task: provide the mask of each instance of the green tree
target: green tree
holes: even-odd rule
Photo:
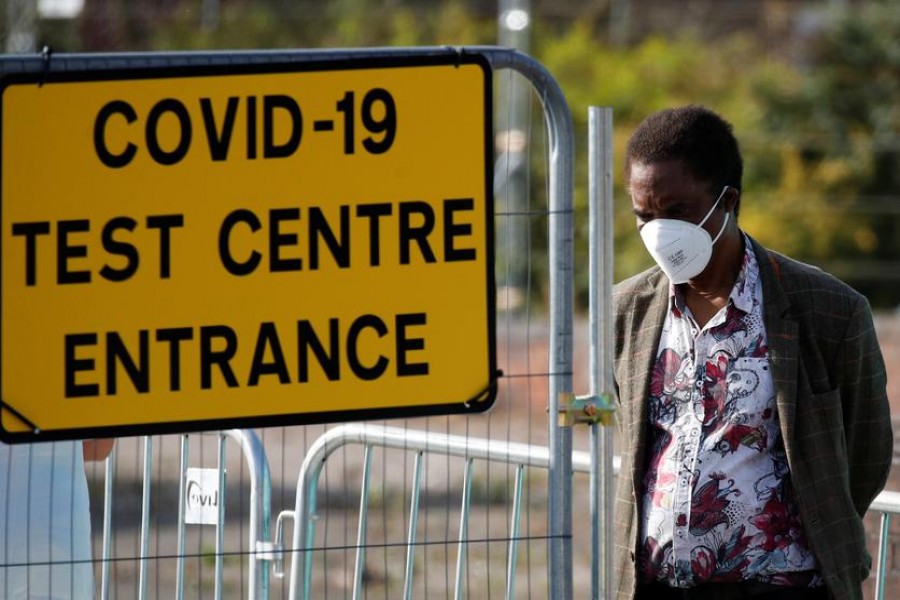
[[[647,38],[634,46],[610,48],[586,25],[577,24],[561,32],[537,36],[536,56],[559,81],[572,109],[577,135],[576,217],[578,257],[585,257],[587,228],[586,181],[587,106],[612,106],[615,114],[616,174],[616,280],[652,264],[635,233],[628,197],[622,181],[622,162],[627,138],[641,119],[657,109],[697,102],[718,111],[733,123],[745,158],[744,190],[740,221],[744,230],[771,247],[830,270],[864,292],[877,306],[896,306],[900,300],[896,279],[898,275],[900,196],[900,112],[896,105],[900,84],[900,13],[881,1],[853,11],[824,13],[821,30],[805,42],[805,54],[781,56],[764,50],[752,37],[732,35],[711,41],[690,35]],[[578,278],[579,299],[585,299],[587,275]]]
[[[897,283],[900,248],[900,111],[896,102],[900,94],[900,11],[889,1],[876,1],[848,10],[825,13],[820,29],[809,39],[800,66],[801,77],[761,80],[755,90],[769,117],[761,122],[765,134],[777,140],[781,157],[777,188],[773,190],[795,214],[780,229],[793,223],[794,236],[779,236],[790,249],[840,276],[869,296],[875,305],[896,306],[900,301]]]
[[[726,115],[734,124],[739,137],[756,130],[761,111],[750,97],[752,81],[762,75],[768,64],[756,60],[758,49],[747,37],[733,36],[711,48],[710,44],[691,35],[674,38],[651,37],[632,47],[610,47],[586,26],[576,25],[563,33],[538,37],[537,57],[559,81],[572,110],[576,133],[576,251],[580,262],[586,263],[588,222],[587,191],[587,112],[589,106],[611,106],[614,112],[615,176],[615,279],[620,280],[651,265],[652,261],[637,236],[629,198],[624,187],[622,162],[628,137],[640,121],[650,113],[667,107],[692,103],[703,104]],[[577,277],[579,303],[586,303],[587,277],[586,269],[579,269]],[[760,185],[761,171],[756,171],[754,181],[747,180],[748,188]],[[756,157],[748,157],[748,162],[754,162]]]
[[[572,109],[576,135],[576,235],[579,267],[586,266],[587,208],[587,106],[600,105],[614,108],[616,157],[616,279],[620,279],[652,264],[635,231],[630,203],[622,182],[622,159],[627,138],[641,119],[657,109],[691,103],[705,104],[730,119],[742,144],[746,165],[740,225],[769,246],[826,268],[862,290],[879,306],[900,304],[900,260],[900,107],[900,14],[889,0],[873,0],[844,11],[826,13],[816,34],[783,46],[803,49],[802,53],[784,54],[762,45],[750,32],[713,38],[696,32],[649,36],[631,45],[609,46],[596,11],[576,21],[535,17],[532,53],[558,81]],[[203,19],[203,0],[87,0],[80,22],[43,27],[44,42],[69,51],[251,49],[492,44],[497,39],[495,7],[471,0],[338,0],[324,4],[315,0],[220,0],[218,17],[211,23]],[[546,188],[543,124],[537,99],[532,98],[529,184],[533,204],[538,209]],[[539,298],[545,290],[545,262],[532,257],[530,275]],[[546,220],[532,219],[532,244],[546,243]],[[580,269],[577,282],[579,298],[583,301],[587,287],[586,269]]]

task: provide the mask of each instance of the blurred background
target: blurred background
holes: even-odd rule
[[[622,173],[625,142],[639,121],[655,110],[690,103],[705,104],[732,121],[746,161],[740,225],[765,245],[831,272],[866,295],[876,311],[876,325],[889,372],[889,398],[900,416],[900,83],[900,2],[893,0],[342,0],[0,0],[0,47],[7,53],[111,52],[500,44],[517,48],[540,61],[559,83],[572,111],[576,137],[576,394],[587,389],[587,106],[612,106],[615,126],[615,280],[620,280],[652,264],[636,233]],[[415,429],[544,445],[546,441],[547,289],[546,138],[539,101],[518,74],[497,72],[495,101],[498,317],[498,364],[505,374],[495,408],[481,417],[411,419],[401,423]],[[393,597],[402,584],[402,541],[408,489],[392,485],[412,470],[408,459],[382,458],[377,506],[382,525],[370,535],[384,546],[383,558],[366,566],[367,590]],[[140,497],[138,439],[118,442],[114,553],[114,596],[132,597]],[[473,529],[497,534],[496,550],[473,556],[471,579],[485,578],[487,597],[503,577],[509,508],[497,501],[508,497],[509,466],[495,466],[475,481],[480,513]],[[350,564],[360,458],[347,452],[329,463],[324,502],[336,512],[320,516],[323,538],[335,537],[339,563]],[[266,429],[259,433],[270,455],[275,510],[290,506],[300,458],[326,426]],[[450,465],[437,464],[424,478],[437,533],[424,533],[434,559],[424,581],[450,580],[447,545],[460,492],[449,479]],[[540,598],[544,589],[546,481],[537,477],[527,485],[527,565],[519,587]],[[155,444],[154,507],[177,506],[177,440],[164,436]],[[210,534],[197,534],[188,597],[209,597]],[[159,516],[153,549],[159,556],[154,591],[171,578],[169,541],[175,516]],[[349,597],[349,570],[329,561],[318,597]],[[894,522],[889,543],[888,598],[900,591],[900,530]],[[576,525],[576,593],[587,594],[587,538],[582,524]],[[230,557],[233,591],[245,587],[237,548]],[[586,479],[576,480],[575,515],[587,513]],[[103,497],[99,467],[88,473],[93,505]],[[231,465],[229,485],[247,487],[240,465]],[[877,543],[878,521],[871,513],[867,523],[873,555]],[[585,429],[576,430],[575,449],[587,447]],[[434,583],[423,583],[417,597],[432,598]],[[895,469],[887,488],[900,491],[900,474]],[[285,597],[284,584],[273,579],[273,596]],[[429,477],[447,488],[429,490]],[[451,587],[436,584],[439,597]]]
[[[889,0],[504,0],[30,0],[3,0],[0,25],[5,52],[35,52],[48,45],[54,52],[96,52],[495,44],[517,47],[543,63],[558,81],[572,108],[577,136],[579,252],[586,251],[586,127],[588,105],[613,106],[616,131],[616,281],[651,264],[634,231],[630,208],[621,188],[621,157],[629,132],[648,113],[671,105],[702,103],[718,111],[733,123],[747,162],[741,226],[767,246],[828,270],[867,295],[878,311],[895,311],[900,302],[900,4]],[[527,148],[539,138],[540,112],[522,100],[521,83],[498,78],[497,113],[498,168],[508,172],[497,200],[515,205],[525,186],[544,186],[542,177],[515,177],[527,162],[536,175],[544,170],[545,155]],[[501,283],[517,288],[521,278],[531,276],[529,288],[539,299],[545,294],[542,260],[518,265],[516,253],[501,257]],[[587,260],[578,280],[578,303],[586,304]],[[546,233],[540,221],[529,234],[540,240]]]

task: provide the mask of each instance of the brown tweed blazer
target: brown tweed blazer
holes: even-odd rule
[[[752,241],[761,271],[765,320],[782,434],[803,524],[829,590],[835,600],[862,600],[861,581],[868,576],[872,560],[866,550],[862,518],[871,502],[883,488],[890,468],[893,443],[884,364],[874,330],[868,300],[845,284],[818,269],[767,250]],[[647,437],[647,402],[650,375],[668,303],[668,280],[656,266],[617,285],[613,295],[615,322],[615,374],[620,402],[618,420],[624,446],[616,492],[615,555],[618,600],[632,600],[635,590],[639,527],[639,512]]]

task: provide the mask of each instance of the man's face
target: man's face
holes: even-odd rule
[[[637,163],[631,164],[628,186],[638,229],[653,219],[674,219],[699,224],[715,203],[718,193],[713,192],[709,183],[696,180],[681,161],[674,160],[649,164]],[[722,227],[725,211],[715,211],[703,226],[713,238]]]

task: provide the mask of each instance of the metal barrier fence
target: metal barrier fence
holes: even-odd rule
[[[118,454],[110,457],[103,472],[102,549],[94,554],[101,573],[100,598],[269,598],[269,564],[277,575],[283,572],[276,558],[290,560],[289,598],[383,597],[370,590],[372,553],[394,547],[399,560],[390,566],[402,577],[402,595],[385,589],[384,598],[428,597],[426,565],[435,570],[433,550],[430,562],[420,558],[436,544],[446,548],[438,557],[451,573],[446,590],[447,598],[492,597],[545,597],[527,582],[535,573],[521,572],[531,565],[521,559],[521,547],[546,540],[528,529],[527,517],[530,507],[541,505],[546,498],[529,496],[527,482],[550,465],[549,447],[371,424],[350,424],[327,429],[309,445],[297,478],[293,509],[280,512],[273,538],[269,538],[271,491],[265,448],[256,432],[236,430],[192,436],[169,436],[120,440]],[[184,514],[189,494],[184,483],[189,467],[198,465],[196,446],[200,446],[200,465],[214,463],[220,483],[244,464],[248,469],[250,484],[244,491],[249,499],[249,511],[225,511],[226,497],[219,498],[214,534],[216,548],[189,550]],[[893,516],[900,513],[900,492],[882,492],[870,508],[870,515],[880,517],[873,576],[865,596],[877,600],[893,597],[888,582],[894,549],[890,530]],[[428,513],[446,498],[428,487],[428,470],[445,467],[434,458],[445,455],[454,477],[438,478],[450,486],[445,495],[457,508],[445,514],[449,525],[452,516],[455,536],[431,539],[421,533],[428,530]],[[342,565],[317,559],[335,549],[320,531],[337,512],[351,513],[358,506],[352,540],[336,550],[354,555]],[[407,533],[401,540],[371,540],[379,532],[368,525],[373,512],[384,506],[395,493],[391,488],[408,489],[407,512],[392,510],[388,518]],[[334,459],[362,466],[352,474],[357,490],[335,506],[325,467]],[[379,491],[372,475],[377,450],[412,456],[415,466],[401,475],[385,478]],[[476,551],[487,544],[501,547],[502,583],[498,586],[484,577],[471,577],[469,572],[483,569],[485,557]],[[505,516],[505,534],[473,527],[474,513],[486,502]],[[140,474],[140,503],[116,506],[131,475]],[[227,547],[223,536],[226,516],[248,523],[237,542]],[[574,451],[572,457],[573,473],[594,474],[590,452]],[[186,561],[213,562],[206,578],[199,573],[194,581],[184,575]],[[162,526],[177,530],[177,551],[166,552],[157,533]],[[127,539],[129,527],[115,521],[127,510],[140,524],[134,545]],[[173,501],[160,500],[155,492],[168,481],[179,481]],[[346,578],[352,583],[347,589],[311,587],[324,579]],[[485,487],[483,476],[504,464],[506,476]],[[229,440],[240,445],[239,464],[229,460],[226,450]],[[587,496],[586,477],[573,480],[577,499]],[[285,518],[295,520],[291,544],[285,546]],[[406,462],[391,455],[383,462],[396,470]],[[203,458],[203,442],[215,442],[214,451]],[[229,586],[227,576],[242,578],[241,587]],[[584,528],[575,528],[573,538],[584,538]],[[189,437],[201,439],[189,453]],[[276,440],[269,448],[272,453],[284,447]],[[532,562],[539,563],[544,556],[536,552]],[[353,446],[364,448],[362,452],[347,452]],[[168,563],[168,575],[159,575]],[[137,458],[132,465],[126,456]]]
[[[268,462],[262,442],[254,431],[236,430],[192,436],[169,436],[135,439],[131,454],[139,459],[133,466],[120,458],[130,450],[125,446],[107,459],[103,480],[102,547],[95,562],[100,568],[100,598],[146,598],[221,597],[270,598],[269,565],[276,576],[283,573],[279,559],[290,560],[289,598],[368,597],[366,575],[371,552],[394,546],[403,560],[392,568],[402,575],[402,593],[384,596],[411,598],[426,573],[420,554],[436,542],[420,535],[428,526],[421,516],[438,497],[426,487],[429,457],[443,456],[454,459],[457,479],[454,514],[456,536],[436,543],[451,545],[443,555],[451,574],[448,598],[485,597],[497,586],[482,578],[470,578],[467,571],[481,567],[473,549],[488,543],[503,545],[502,586],[495,597],[533,597],[530,589],[517,596],[518,583],[533,574],[519,572],[522,565],[520,547],[540,539],[522,525],[530,504],[541,504],[542,498],[528,497],[526,483],[536,470],[546,471],[550,463],[549,447],[371,424],[349,424],[328,429],[309,445],[297,478],[293,510],[281,510],[271,542],[269,537],[271,492]],[[248,523],[242,541],[227,548],[224,542],[226,496],[218,501],[214,550],[193,552],[187,549],[184,516],[188,493],[184,484],[188,469],[198,454],[189,452],[190,437],[215,442],[213,458],[220,483],[227,477],[227,441],[240,445],[240,463],[249,469],[249,512],[236,515]],[[311,593],[312,581],[335,576],[334,564],[318,561],[331,572],[314,569],[314,556],[329,552],[327,540],[317,534],[317,524],[327,523],[332,506],[321,501],[326,464],[352,446],[363,447],[362,458],[344,452],[343,460],[361,465],[357,492],[349,497],[358,510],[353,541],[339,550],[354,553],[344,574],[352,583],[349,590],[334,589],[331,594]],[[377,450],[398,452],[414,456],[415,467],[406,473],[407,482],[396,478],[384,483],[409,489],[409,511],[391,515],[408,534],[402,541],[371,542],[370,514],[393,493],[385,488],[374,494],[372,468]],[[900,511],[900,493],[884,491],[873,502],[869,512],[880,519],[873,576],[866,596],[879,600],[891,597],[887,579],[891,571],[891,521]],[[125,505],[139,520],[138,544],[116,539],[128,528],[113,532],[114,515],[123,513],[115,507],[125,476],[117,481],[117,470],[141,472],[140,506]],[[490,535],[482,530],[473,534],[473,513],[477,502],[506,503],[506,535]],[[150,544],[162,521],[170,526],[176,515],[177,551],[169,553]],[[214,561],[211,577],[198,576],[196,592],[184,574],[186,560]],[[491,490],[479,490],[478,477],[491,470],[481,463],[509,466],[508,477],[493,481]],[[179,481],[177,502],[153,501],[155,488],[163,485],[166,479]],[[573,473],[593,474],[591,452],[575,451],[572,456]],[[227,587],[224,563],[230,559],[230,576],[246,574],[246,587]],[[292,542],[285,546],[285,520],[294,520]],[[572,482],[580,497],[588,493],[584,478]],[[158,576],[165,563],[174,563],[175,576]],[[118,572],[122,564],[137,566],[137,577],[128,569]],[[162,474],[165,463],[177,463],[177,469]],[[576,527],[576,539],[586,533]],[[347,510],[347,502],[336,509]],[[394,457],[388,464],[399,465]]]
[[[363,597],[363,573],[365,568],[367,544],[366,528],[370,501],[370,466],[374,448],[401,450],[414,454],[416,466],[412,479],[412,504],[409,511],[403,599],[411,598],[415,573],[415,550],[421,543],[416,535],[421,488],[421,467],[424,455],[447,455],[463,460],[460,505],[452,598],[481,597],[476,593],[465,593],[464,575],[468,546],[472,541],[469,530],[474,460],[507,463],[514,466],[514,480],[505,482],[512,490],[504,596],[507,600],[515,597],[520,523],[523,499],[522,486],[526,468],[547,469],[551,461],[548,447],[509,443],[498,440],[477,439],[367,424],[349,424],[332,429],[315,441],[305,459],[298,478],[295,509],[280,512],[275,535],[275,548],[283,548],[281,523],[286,517],[295,520],[293,544],[282,552],[291,560],[290,600],[310,598],[311,566],[313,554],[324,550],[316,545],[315,528],[321,507],[317,504],[319,480],[328,458],[347,445],[363,446],[365,467],[361,479],[352,593],[353,600]],[[892,516],[900,513],[900,493],[885,491],[878,496],[870,508],[871,513],[880,513],[880,526],[874,576],[875,600],[884,600],[890,550],[890,524]],[[572,457],[573,472],[593,475],[595,462],[590,452],[574,451]],[[618,473],[619,459],[616,455],[611,467]]]
[[[900,492],[883,491],[876,498],[870,507],[869,512],[881,512],[876,563],[875,582],[875,600],[884,600],[886,596],[886,581],[889,570],[888,558],[892,551],[890,541],[890,524],[893,515],[900,514]]]
[[[292,545],[282,551],[291,558],[289,599],[310,598],[313,553],[317,550],[315,543],[315,527],[319,508],[318,497],[319,479],[326,461],[333,453],[349,444],[363,445],[365,449],[359,506],[352,593],[354,599],[361,597],[366,557],[366,530],[370,505],[370,474],[373,448],[390,448],[414,453],[415,459],[411,489],[404,575],[403,598],[411,598],[415,573],[415,551],[420,542],[417,535],[424,456],[434,454],[464,459],[455,574],[453,585],[454,598],[463,598],[464,576],[468,545],[470,541],[469,526],[474,460],[508,463],[514,466],[514,481],[512,485],[512,504],[507,547],[505,598],[515,598],[515,581],[523,498],[524,467],[548,469],[550,465],[550,452],[548,447],[511,443],[499,440],[478,439],[368,424],[348,424],[331,430],[317,440],[308,452],[298,477],[295,509],[280,512],[275,532],[275,550],[283,549],[283,519],[292,519],[295,523]],[[590,472],[591,457],[588,453],[575,452],[572,457],[577,471]]]
[[[405,421],[405,425],[432,432],[547,446],[551,451],[545,480],[524,480],[523,496],[543,499],[539,508],[532,502],[523,505],[525,527],[520,532],[530,581],[517,587],[536,597],[571,598],[573,561],[591,561],[573,552],[571,480],[572,431],[557,427],[555,417],[562,392],[571,392],[573,377],[573,145],[571,120],[563,94],[550,75],[530,58],[510,50],[488,47],[211,53],[158,53],[115,55],[53,55],[52,62],[35,55],[3,58],[4,72],[27,72],[176,66],[347,61],[356,56],[455,56],[469,51],[483,54],[492,66],[495,82],[527,78],[527,123],[521,133],[526,143],[512,144],[512,131],[496,153],[524,161],[525,193],[513,203],[496,202],[497,254],[518,259],[497,266],[499,282],[510,281],[498,289],[498,305],[504,305],[496,319],[498,367],[503,371],[497,399],[491,412],[470,418],[434,417]],[[114,485],[113,496],[120,495],[118,482],[125,482],[130,501],[127,520],[141,516],[140,523],[125,523],[125,504],[117,500],[103,518],[108,519],[104,542],[92,554],[103,562],[95,578],[105,597],[130,596],[130,588],[143,589],[141,597],[168,597],[173,577],[187,596],[234,596],[233,563],[238,557],[254,572],[254,590],[266,582],[257,563],[270,557],[264,534],[246,544],[247,529],[240,529],[241,543],[232,542],[227,526],[224,539],[188,527],[183,551],[170,515],[137,508],[162,502],[174,509],[178,476],[146,477],[148,469],[162,469],[164,460],[151,461],[147,458],[178,455],[160,447],[178,438],[168,437],[139,448],[140,439],[126,438],[117,442],[118,464],[134,462],[127,477],[113,472],[105,485]],[[474,478],[473,501],[484,507],[486,555],[474,561],[467,578],[491,580],[504,558],[496,558],[494,549],[505,547],[508,532],[491,530],[500,522],[509,522],[502,507],[489,498],[505,495],[506,466],[494,466]],[[271,474],[274,500],[296,476],[310,438],[318,437],[320,426],[260,430],[270,463],[280,468]],[[361,466],[353,458],[332,457],[322,493],[326,504],[343,506],[350,495],[345,481]],[[324,514],[316,526],[327,533],[330,551],[343,556],[354,543],[344,534],[347,512],[332,521]],[[394,597],[395,586],[388,569],[370,562],[365,576],[369,590],[383,589],[386,597]],[[382,494],[383,532],[391,534],[391,468],[383,469],[381,487],[373,483],[373,492]],[[328,575],[314,593],[328,598],[347,586],[339,575]],[[497,160],[495,188],[513,176],[515,160]],[[446,545],[447,535],[436,535],[424,526],[418,534],[430,536],[431,549]],[[385,534],[385,563],[393,550],[406,545]],[[271,595],[286,594],[277,581],[269,581]],[[416,561],[429,561],[436,552],[417,552]],[[505,225],[517,224],[518,236],[505,234]],[[435,475],[425,469],[422,476],[425,487]],[[229,499],[238,495],[230,490],[236,478],[228,475]],[[519,278],[507,277],[509,270],[522,268]],[[546,190],[546,197],[532,198],[533,190]],[[427,502],[423,502],[423,513],[435,514]],[[134,481],[150,481],[154,483],[135,488]],[[179,555],[184,559],[183,571],[176,565]],[[265,443],[267,435],[282,442]],[[463,339],[458,351],[466,352]]]
[[[604,560],[603,583],[609,584],[609,570],[599,544],[585,544],[585,537],[600,538],[601,523],[573,529],[573,505],[608,497],[594,468],[612,440],[597,429],[579,432],[556,426],[561,400],[575,400],[573,337],[602,334],[594,323],[576,332],[573,326],[572,131],[564,98],[550,76],[528,58],[507,50],[483,48],[498,78],[528,76],[544,123],[534,136],[546,135],[545,144],[533,143],[530,127],[525,133],[525,164],[532,162],[531,152],[547,151],[546,159],[532,161],[547,166],[547,202],[525,198],[519,205],[497,206],[498,228],[520,221],[522,236],[498,235],[498,255],[525,256],[526,279],[500,290],[509,308],[497,317],[498,365],[504,372],[495,408],[486,415],[409,420],[398,430],[365,426],[325,427],[321,437],[317,427],[282,428],[272,445],[248,431],[219,434],[216,450],[220,497],[213,541],[209,547],[202,529],[184,526],[185,473],[189,465],[187,437],[182,437],[178,453],[163,453],[157,438],[143,438],[143,446],[127,456],[136,458],[133,481],[141,481],[139,509],[129,505],[129,515],[140,515],[136,536],[117,519],[117,460],[109,458],[104,486],[103,541],[99,553],[101,597],[265,597],[281,595],[291,597],[429,597],[436,587],[448,597],[544,597],[558,599],[596,595],[601,582],[593,573],[599,560]],[[226,477],[225,437],[239,441],[251,473],[248,516],[241,506],[240,531],[230,545],[225,525],[225,499],[241,495],[223,491],[244,478]],[[307,60],[301,52],[232,55],[189,55],[143,57],[154,64],[200,62]],[[268,563],[281,556],[290,560],[289,590],[269,579]],[[269,539],[269,506],[288,507],[283,490],[296,480],[292,510],[283,511],[275,525],[275,538]],[[371,447],[414,454],[397,460],[382,451],[380,488]],[[541,269],[550,271],[548,288],[536,290],[528,273]],[[591,473],[592,488],[573,490],[572,471]],[[591,372],[591,398],[604,394],[603,372]],[[879,554],[878,593],[884,596],[887,550]],[[342,451],[352,439],[368,447],[362,459]],[[171,456],[179,457],[175,476],[162,477],[163,462]],[[900,511],[898,500],[891,498],[877,509],[889,514]],[[160,523],[175,518],[174,534],[159,536]],[[315,59],[346,59],[351,53],[317,52]],[[177,493],[158,494],[162,479],[176,483]],[[291,545],[284,547],[289,516],[295,519]],[[612,178],[607,170],[604,182],[592,181],[592,196]],[[592,573],[592,582],[574,581],[576,572]],[[575,441],[591,447],[590,453],[573,451]],[[133,578],[135,594],[117,586]],[[582,511],[596,516],[608,501]],[[446,456],[446,463],[426,462],[425,456]],[[593,303],[591,321],[601,320],[600,307]],[[282,466],[274,476],[269,472],[268,461]],[[376,509],[382,511],[380,529],[373,523]],[[433,49],[413,53],[445,53],[459,50]],[[487,468],[474,470],[474,460],[485,460]],[[509,177],[512,171],[497,169],[498,179]],[[275,500],[272,485],[282,490],[281,501]],[[119,441],[122,447],[142,442],[132,439]],[[372,554],[381,553],[383,565],[376,565]],[[603,361],[592,355],[591,370]],[[352,488],[361,479],[359,499]],[[357,509],[355,531],[349,521]],[[137,576],[117,570],[135,568]],[[206,563],[213,576],[202,576]],[[378,51],[395,56],[403,50]],[[592,277],[601,269],[594,263]]]
[[[118,597],[117,582],[113,580],[110,569],[121,563],[137,564],[138,572],[134,593],[129,590],[126,595],[140,599],[151,597],[184,599],[186,586],[185,565],[188,558],[213,561],[212,596],[217,599],[225,597],[224,566],[226,558],[235,557],[246,563],[246,587],[236,594],[252,600],[266,600],[269,596],[269,565],[259,547],[259,542],[269,540],[271,484],[268,462],[260,439],[253,431],[232,429],[216,433],[204,433],[192,437],[215,437],[215,481],[211,489],[191,491],[188,482],[188,474],[191,463],[190,435],[179,435],[178,468],[175,473],[162,474],[162,463],[173,458],[175,453],[164,456],[161,451],[154,466],[154,445],[176,440],[172,435],[165,438],[147,436],[140,438],[142,447],[139,466],[141,491],[139,540],[136,551],[117,551],[115,526],[113,522],[115,512],[117,452],[115,448],[106,461],[104,472],[102,515],[102,546],[100,552],[100,599]],[[229,495],[226,483],[227,445],[228,439],[237,444],[249,476],[246,539],[242,542],[236,541],[227,549],[225,543],[226,505]],[[209,551],[198,541],[198,553],[187,551],[186,541],[188,525],[186,512],[192,501],[191,494],[215,511],[213,519],[202,523],[214,525],[214,549]],[[177,519],[175,525],[175,552],[165,553],[159,535],[155,541],[155,549],[151,550],[154,528],[152,522],[170,522],[173,516]],[[177,481],[177,504],[156,501],[153,506],[154,486],[166,482]],[[173,562],[175,574],[156,578],[155,590],[150,594],[148,582],[151,571],[159,572],[165,564]],[[232,590],[226,597],[236,597]]]

